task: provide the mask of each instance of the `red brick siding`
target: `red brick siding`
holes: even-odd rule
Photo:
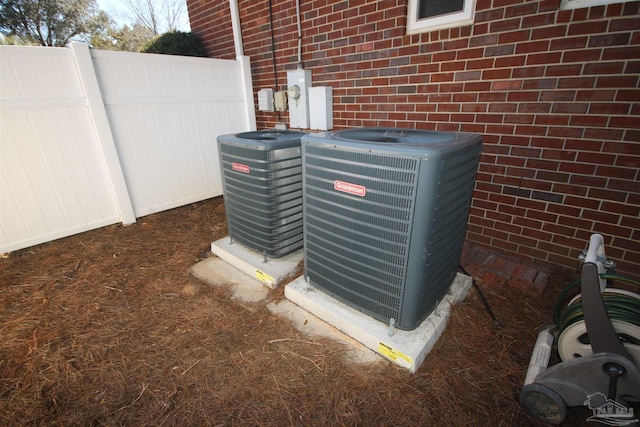
[[[474,25],[411,36],[405,35],[407,5],[405,0],[359,1],[302,0],[303,64],[313,72],[313,84],[334,87],[334,127],[387,126],[483,133],[483,152],[468,228],[468,239],[504,250],[562,265],[575,266],[578,255],[592,232],[604,234],[608,256],[619,263],[619,271],[639,277],[640,273],[640,1],[565,11],[558,10],[559,0],[478,0]],[[239,1],[245,55],[251,56],[254,90],[265,88],[284,89],[287,70],[294,69],[297,58],[297,25],[294,1],[272,1],[278,87],[274,83],[269,2]],[[187,0],[193,31],[203,37],[211,57],[235,58],[227,1]],[[257,112],[258,128],[272,127],[280,120],[275,113]]]

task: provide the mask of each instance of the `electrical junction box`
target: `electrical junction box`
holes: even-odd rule
[[[286,111],[287,107],[287,100],[286,91],[278,91],[274,93],[275,108],[277,112],[282,112]]]
[[[305,129],[309,129],[309,121],[308,88],[311,87],[311,70],[297,69],[287,72],[287,92],[289,108],[290,122],[290,127],[294,128]]]
[[[259,111],[263,111],[274,112],[274,104],[273,89],[261,89],[258,93],[258,107]]]
[[[328,86],[319,86],[308,88],[309,101],[310,129],[317,130],[324,130],[324,131],[333,129],[333,108],[332,87]]]

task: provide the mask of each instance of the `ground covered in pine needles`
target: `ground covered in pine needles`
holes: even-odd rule
[[[275,316],[266,307],[267,300],[252,304],[235,302],[225,286],[213,287],[189,275],[189,267],[210,255],[210,243],[227,235],[223,199],[217,198],[141,218],[131,226],[114,225],[12,253],[0,260],[0,425],[193,426],[539,426],[525,415],[517,401],[538,329],[551,321],[553,302],[573,271],[554,274],[542,295],[532,296],[504,285],[500,288],[483,285],[484,293],[504,328],[495,328],[474,289],[465,301],[454,308],[449,326],[416,375],[386,362],[357,366],[344,357],[344,348],[334,342],[301,334],[285,319]],[[582,425],[582,421],[569,421],[564,425]]]

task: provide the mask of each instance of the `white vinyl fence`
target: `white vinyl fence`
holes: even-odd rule
[[[138,217],[221,195],[222,189],[216,141],[218,135],[256,129],[249,61],[246,57],[230,60],[90,50],[85,44],[74,44],[69,48],[0,46],[0,254],[118,222],[130,224]]]

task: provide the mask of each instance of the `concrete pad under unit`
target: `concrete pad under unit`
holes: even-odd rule
[[[310,285],[302,276],[288,284],[285,288],[285,297],[292,302],[381,355],[411,372],[415,373],[433,347],[445,328],[453,305],[464,300],[472,284],[471,277],[458,273],[453,282],[449,291],[431,314],[413,331],[404,331],[396,328],[391,336],[389,326],[339,301]]]
[[[384,360],[379,355],[363,345],[290,301],[284,299],[277,302],[273,301],[267,304],[267,308],[274,314],[290,320],[301,332],[310,336],[318,336],[332,339],[337,342],[345,344],[346,352],[345,356],[354,364],[368,364]],[[240,302],[246,308],[251,310],[251,306],[242,303],[263,303],[268,296],[269,288],[256,278],[250,276],[217,256],[211,256],[193,265],[190,270],[191,274],[213,286],[224,286],[229,288],[233,294],[232,298]],[[294,274],[296,269],[292,269],[289,274]]]
[[[333,327],[297,305],[285,299],[278,302],[271,302],[267,306],[270,312],[283,317],[291,321],[294,326],[301,332],[312,337],[321,337],[328,338],[345,345],[346,352],[345,357],[351,362],[355,364],[367,364],[380,362],[384,360],[380,355],[365,346],[351,337]]]
[[[190,272],[196,277],[214,286],[227,286],[231,289],[234,299],[244,302],[254,303],[264,300],[268,294],[268,289],[260,282],[256,279],[251,277],[215,255],[201,261],[191,267]]]
[[[299,250],[293,253],[280,258],[269,258],[265,261],[264,255],[237,242],[233,242],[229,236],[211,243],[211,252],[241,271],[271,288],[277,287],[285,280],[291,277],[296,272],[298,264],[303,260],[303,251]]]

